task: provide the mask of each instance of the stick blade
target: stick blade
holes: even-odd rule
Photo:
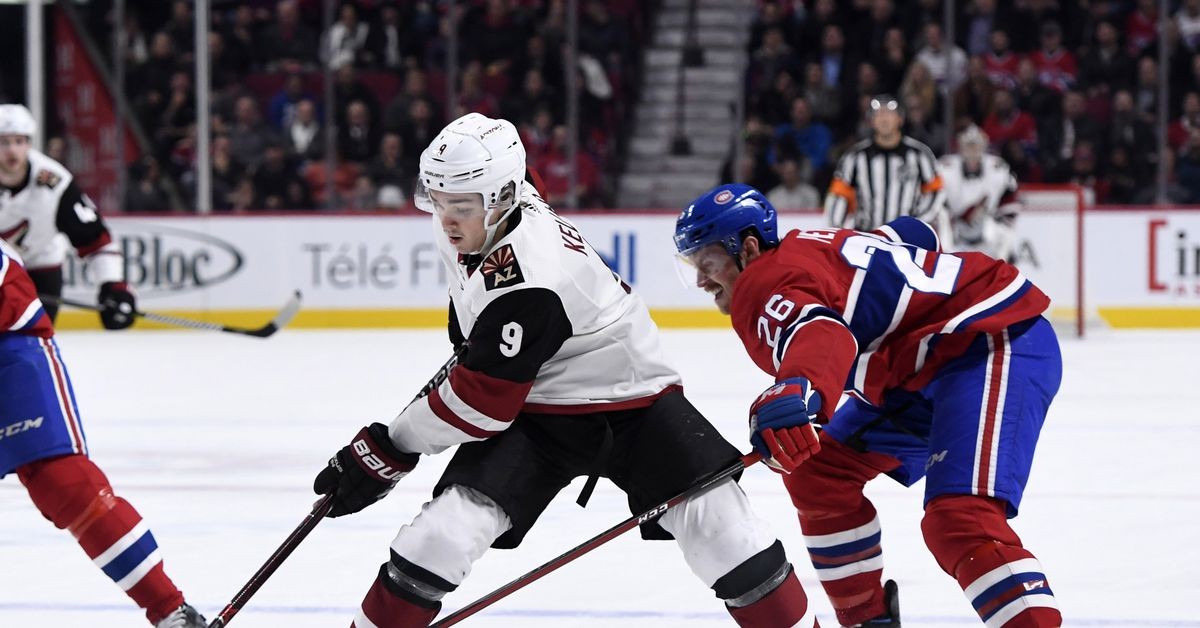
[[[260,328],[252,330],[245,330],[243,333],[250,336],[262,338],[269,337],[287,325],[297,314],[301,306],[302,298],[302,294],[299,290],[295,290],[289,300],[270,322]]]

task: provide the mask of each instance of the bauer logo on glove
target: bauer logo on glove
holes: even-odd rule
[[[820,447],[816,431],[812,422],[821,407],[821,396],[811,386],[806,378],[797,377],[783,380],[765,390],[752,404],[750,412],[750,440],[756,451],[762,454],[771,468],[790,474],[803,462],[819,451]]]

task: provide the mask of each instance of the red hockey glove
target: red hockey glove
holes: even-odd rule
[[[821,407],[821,396],[811,386],[806,378],[798,377],[783,380],[764,391],[751,406],[750,415],[751,445],[763,456],[768,466],[786,473],[791,473],[803,462],[819,451],[820,447],[817,434],[812,422]]]

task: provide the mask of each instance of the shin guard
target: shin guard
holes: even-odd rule
[[[1039,561],[1023,547],[1019,538],[1006,522],[1004,503],[994,500],[970,495],[941,496],[928,503],[922,525],[926,543],[943,569],[958,581],[968,599],[985,625],[991,628],[1037,628],[1062,626],[1062,619],[1054,595]]]
[[[139,514],[127,501],[115,495],[102,471],[84,455],[70,455],[34,462],[19,468],[18,475],[39,511],[58,528],[70,531],[95,565],[119,586],[145,613],[152,624],[170,614],[183,603],[183,595],[165,573],[156,541]]]
[[[745,606],[737,607],[727,606],[727,610],[741,628],[803,628],[820,627],[809,611],[807,598],[801,585],[790,565],[786,565],[787,573],[779,584],[771,591],[754,602]]]

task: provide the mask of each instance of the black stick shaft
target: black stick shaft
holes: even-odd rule
[[[719,471],[651,510],[632,517],[605,531],[484,596],[433,624],[430,628],[444,628],[458,623],[561,567],[686,500],[701,494],[723,481],[761,460],[761,455],[755,452],[744,455],[735,463]]]
[[[312,510],[301,523],[285,540],[242,588],[233,599],[209,625],[208,628],[224,628],[292,552],[328,513],[333,505],[333,493],[322,496],[315,504]],[[428,395],[448,378],[449,372],[458,361],[465,351],[465,346],[459,348],[420,391],[409,405]]]
[[[313,509],[276,550],[210,624],[208,628],[223,628],[232,619],[325,516],[333,506],[333,497],[331,493],[322,497],[315,503]]]

